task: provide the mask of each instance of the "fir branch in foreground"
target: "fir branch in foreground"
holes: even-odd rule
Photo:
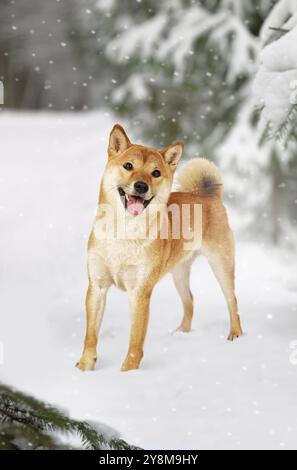
[[[130,445],[121,439],[115,438],[108,440],[92,426],[89,423],[72,419],[66,414],[60,410],[50,405],[0,383],[0,424],[1,438],[4,448],[29,448],[29,446],[36,448],[61,448],[61,444],[55,439],[50,436],[51,433],[73,434],[79,436],[84,448],[95,450],[101,449],[120,450],[137,450],[138,448]]]

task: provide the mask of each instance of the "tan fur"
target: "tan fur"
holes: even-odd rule
[[[148,325],[150,300],[154,286],[166,273],[171,272],[183,304],[184,316],[178,330],[186,332],[190,331],[193,314],[193,300],[189,285],[191,264],[198,255],[206,256],[225,296],[230,314],[230,331],[228,339],[232,340],[242,334],[235,293],[234,280],[234,240],[221,198],[222,190],[222,181],[217,169],[213,164],[203,159],[196,159],[187,163],[181,171],[178,181],[181,192],[171,193],[174,172],[183,150],[183,142],[177,142],[161,151],[139,145],[132,144],[121,126],[116,125],[111,132],[108,152],[109,158],[101,184],[98,209],[89,241],[88,250],[88,262],[89,284],[86,301],[87,319],[87,329],[82,357],[77,365],[82,370],[92,370],[95,366],[98,336],[103,317],[106,297],[109,287],[115,285],[128,293],[131,312],[131,332],[128,352],[121,369],[125,371],[138,368],[143,355],[143,347]],[[172,205],[181,210],[181,223],[185,222],[192,231],[197,230],[194,221],[194,207],[198,204],[202,204],[202,244],[193,244],[191,251],[185,245],[188,241],[183,235],[176,240],[172,235],[173,215],[169,211],[168,232],[168,239],[162,239],[160,226],[155,238],[120,239],[113,235],[107,239],[100,239],[99,235],[103,222],[103,208],[106,203],[118,208],[123,218],[115,224],[117,228],[122,229],[121,225],[124,221],[129,230],[147,229],[148,214],[152,214],[152,220],[158,220],[157,208],[164,210]],[[134,217],[126,211],[121,203],[117,188],[120,184],[128,194],[132,194],[134,181],[145,181],[149,187],[147,198],[154,197],[149,205],[140,216]],[[134,170],[128,171],[123,168],[124,162],[131,162]],[[162,173],[160,178],[152,178],[152,172],[157,168]],[[182,208],[186,203],[190,209],[188,216],[182,212]]]
[[[178,185],[181,190],[186,192],[190,192],[201,196],[208,195],[206,191],[202,184],[203,180],[210,182],[209,188],[212,192],[216,193],[221,196],[223,192],[223,185],[222,181],[221,176],[217,168],[213,163],[208,160],[204,158],[196,158],[189,161],[185,164],[181,170],[178,175]]]

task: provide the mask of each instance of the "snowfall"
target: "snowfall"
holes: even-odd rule
[[[237,240],[237,291],[245,336],[231,343],[226,340],[229,326],[228,314],[223,296],[204,258],[196,260],[191,281],[196,303],[193,329],[189,334],[173,333],[182,316],[182,308],[170,276],[164,278],[155,289],[151,307],[151,316],[143,361],[139,370],[124,373],[119,370],[127,350],[129,335],[129,317],[127,296],[114,288],[110,291],[100,339],[99,358],[95,371],[83,373],[74,367],[81,354],[85,327],[84,299],[87,286],[86,259],[87,240],[95,211],[99,184],[106,159],[107,138],[114,121],[108,113],[40,114],[1,112],[0,117],[1,154],[0,197],[1,245],[0,368],[1,380],[69,411],[72,417],[102,423],[118,432],[129,443],[148,449],[297,449],[297,282],[293,256],[264,244],[244,241],[239,235],[240,219],[231,210],[231,220]]]

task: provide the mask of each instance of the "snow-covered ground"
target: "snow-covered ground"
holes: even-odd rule
[[[172,334],[182,315],[180,302],[170,277],[166,277],[156,288],[152,303],[149,331],[145,347],[145,356],[140,370],[126,373],[118,371],[128,346],[129,325],[128,304],[125,294],[114,289],[110,291],[99,348],[100,356],[95,372],[83,373],[73,367],[81,352],[85,324],[84,299],[87,284],[86,267],[86,243],[95,209],[100,177],[106,158],[107,136],[113,123],[107,114],[0,114],[1,161],[0,187],[1,261],[0,338],[5,353],[0,368],[1,380],[68,409],[73,417],[100,421],[118,430],[127,441],[145,448],[192,449],[297,448],[297,367],[292,342],[297,339],[297,282],[292,259],[287,255],[253,243],[238,243],[237,273],[238,293],[243,325],[246,335],[233,343],[227,342],[228,316],[223,296],[204,259],[198,260],[193,271],[192,287],[196,300],[196,312],[192,332],[188,334]]]

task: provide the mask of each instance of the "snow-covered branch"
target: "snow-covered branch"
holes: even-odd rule
[[[228,52],[228,61],[229,65],[228,78],[231,82],[238,76],[249,73],[254,66],[254,59],[258,51],[258,39],[252,35],[238,15],[238,8],[233,10],[228,2],[223,2],[216,12],[210,12],[205,8],[195,5],[186,10],[182,8],[169,9],[166,3],[158,14],[140,24],[128,25],[122,24],[119,32],[107,47],[107,55],[115,61],[120,62],[128,59],[135,54],[142,59],[152,58],[158,61],[170,60],[179,74],[183,73],[188,59],[194,52],[195,43],[202,37],[206,37],[208,41],[217,47],[224,57]]]
[[[262,40],[265,44],[260,57],[261,61],[260,66],[254,84],[254,92],[256,103],[261,110],[260,130],[271,136],[272,135],[283,138],[286,140],[295,133],[295,129],[297,121],[297,57],[296,53],[297,35],[297,1],[281,0],[276,5],[265,22],[261,34]],[[275,38],[275,29],[289,31],[280,37]]]

